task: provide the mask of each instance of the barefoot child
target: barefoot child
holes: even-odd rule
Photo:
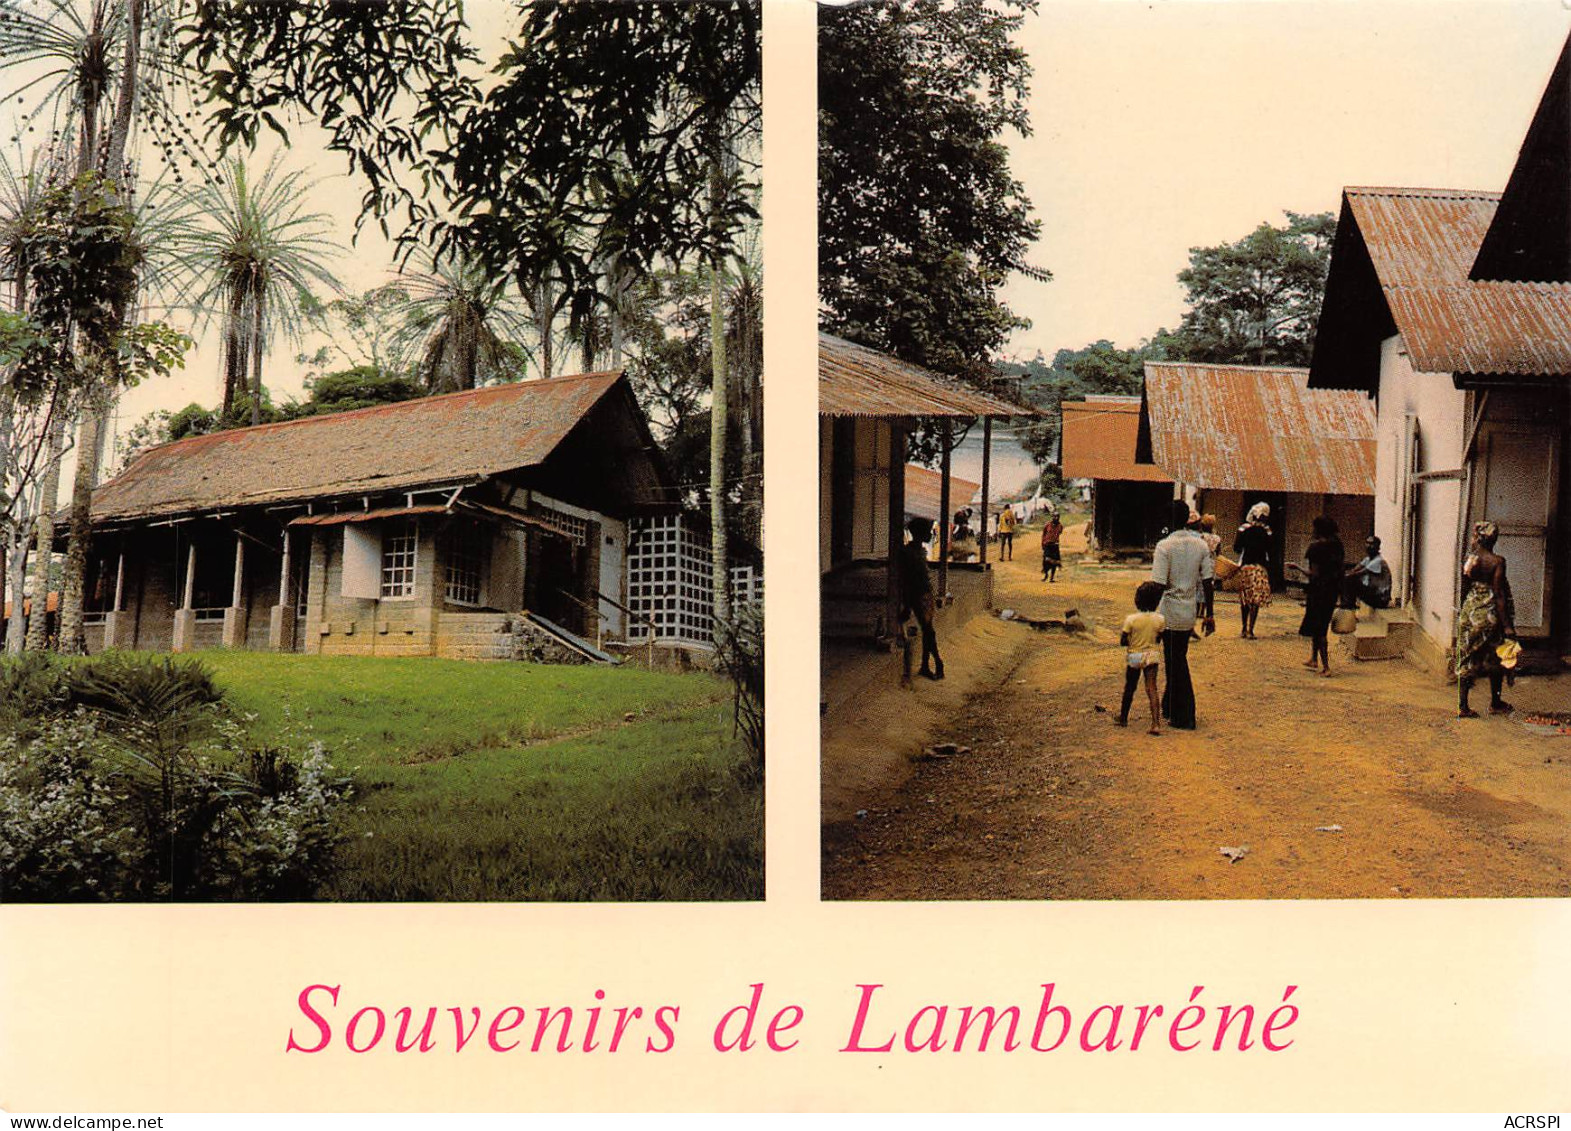
[[[1135,596],[1136,612],[1127,616],[1122,625],[1120,643],[1126,650],[1125,683],[1117,725],[1126,726],[1137,685],[1143,678],[1152,713],[1152,724],[1148,734],[1160,735],[1158,680],[1161,635],[1166,626],[1165,618],[1156,611],[1162,597],[1163,585],[1148,581],[1138,586]]]

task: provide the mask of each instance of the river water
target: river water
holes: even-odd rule
[[[1012,428],[995,422],[992,435],[990,471],[990,491],[995,500],[1013,497],[1031,487],[1040,470],[1032,458],[1019,443]],[[979,483],[982,479],[983,425],[979,421],[973,425],[963,441],[952,453],[952,475]]]

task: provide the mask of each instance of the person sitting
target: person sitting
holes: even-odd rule
[[[1389,607],[1391,599],[1392,579],[1390,568],[1381,554],[1381,540],[1372,534],[1365,542],[1366,555],[1357,564],[1348,567],[1347,577],[1351,595],[1375,609],[1383,609]]]

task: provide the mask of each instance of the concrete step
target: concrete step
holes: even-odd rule
[[[1359,623],[1352,636],[1353,658],[1360,660],[1375,660],[1401,658],[1413,644],[1418,629],[1409,610],[1401,609],[1377,610],[1360,604],[1358,611]]]

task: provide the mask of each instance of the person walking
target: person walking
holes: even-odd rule
[[[1012,506],[1004,505],[999,511],[997,523],[997,534],[999,542],[999,560],[1012,560],[1013,539],[1016,526],[1016,520]]]
[[[1327,634],[1340,597],[1345,571],[1344,549],[1335,522],[1327,516],[1321,514],[1312,521],[1313,537],[1305,553],[1307,570],[1293,564],[1288,567],[1306,578],[1306,606],[1298,634],[1311,638],[1311,657],[1303,665],[1312,669],[1319,666],[1321,676],[1330,676]]]
[[[1476,680],[1481,674],[1489,678],[1491,693],[1490,713],[1495,714],[1509,713],[1513,708],[1501,696],[1505,675],[1498,649],[1508,639],[1515,640],[1514,607],[1504,559],[1493,551],[1499,534],[1495,523],[1484,521],[1474,525],[1474,540],[1461,570],[1465,592],[1457,620],[1455,669],[1459,686],[1458,718],[1476,718],[1479,714],[1469,706],[1469,695]]]
[[[1233,547],[1239,566],[1239,598],[1241,621],[1241,638],[1256,639],[1255,629],[1260,609],[1271,602],[1272,590],[1269,572],[1271,531],[1266,521],[1270,513],[1269,505],[1261,501],[1248,510],[1246,522],[1239,527]]]
[[[1173,729],[1194,729],[1196,725],[1196,704],[1187,657],[1192,631],[1199,618],[1208,637],[1214,630],[1214,574],[1211,555],[1199,532],[1189,527],[1193,512],[1183,500],[1172,502],[1170,532],[1156,544],[1151,580],[1164,588],[1159,608],[1165,624],[1162,640],[1166,680],[1161,708]]]
[[[1061,565],[1061,539],[1063,528],[1057,511],[1050,510],[1041,535],[1042,561],[1042,576],[1045,581],[1056,582],[1056,574]]]

